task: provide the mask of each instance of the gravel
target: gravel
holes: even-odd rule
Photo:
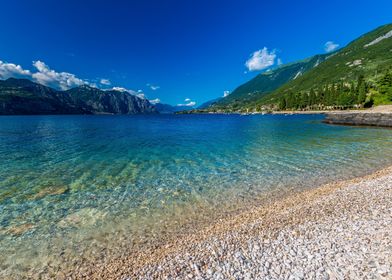
[[[194,235],[183,242],[179,241],[170,251],[157,252],[146,258],[144,263],[138,266],[122,264],[119,273],[111,275],[101,271],[93,276],[120,279],[333,279],[392,279],[392,169],[364,178],[342,183],[332,184],[294,196],[285,200],[243,214],[232,221],[217,225],[199,234],[204,236],[196,241]]]
[[[104,261],[90,263],[84,262],[67,269],[53,273],[47,277],[42,275],[41,279],[119,279],[123,280],[140,279],[291,279],[392,279],[392,166],[374,174],[348,181],[333,183],[309,190],[288,195],[283,198],[270,201],[239,214],[206,226],[195,234],[187,234],[155,247],[132,251],[115,258],[107,256]]]

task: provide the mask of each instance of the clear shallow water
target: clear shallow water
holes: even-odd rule
[[[326,182],[360,175],[392,163],[392,130],[384,129],[322,125],[320,115],[286,116],[274,115],[254,116],[222,115],[160,116],[32,116],[0,117],[0,252],[0,276],[15,275],[32,269],[38,271],[49,265],[55,267],[75,259],[93,259],[103,255],[119,255],[133,244],[158,240],[163,236],[178,231],[185,223],[206,220],[215,214],[239,207],[270,191],[284,191],[315,186]]]

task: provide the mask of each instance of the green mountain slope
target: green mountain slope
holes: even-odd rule
[[[380,101],[379,103],[387,103],[391,101],[386,97],[381,96],[383,84],[381,80],[385,79],[385,75],[389,76],[389,70],[392,66],[392,24],[388,24],[380,27],[358,38],[331,56],[318,66],[312,69],[302,76],[290,81],[270,94],[262,97],[249,106],[256,106],[264,104],[277,104],[286,96],[286,100],[294,95],[298,99],[309,99],[314,93],[316,104],[323,106],[351,106],[356,104],[360,105],[361,98],[357,96],[359,93],[359,87],[363,86],[365,93],[365,99],[361,99],[364,104],[366,98]],[[307,105],[302,103],[302,107]]]
[[[233,93],[204,109],[203,111],[258,111],[263,108],[272,109],[298,109],[302,110],[313,109],[341,109],[392,103],[392,82],[390,82],[392,74],[392,24],[387,24],[363,35],[338,51],[322,55],[317,55],[305,60],[281,66],[276,69],[259,74],[251,80],[235,89]]]
[[[244,106],[250,102],[256,101],[291,80],[296,79],[321,63],[326,59],[327,55],[316,55],[307,59],[292,63],[283,65],[273,70],[261,73],[249,81],[235,89],[232,93],[211,105],[210,108],[219,109],[235,109]]]

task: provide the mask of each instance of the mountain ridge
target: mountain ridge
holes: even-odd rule
[[[31,81],[27,79],[10,78],[6,80],[0,80],[0,115],[31,114],[127,114],[135,114],[156,113],[156,109],[151,105],[147,99],[143,99],[133,95],[128,92],[123,92],[111,90],[107,91],[85,85],[64,91],[60,91]]]
[[[388,96],[382,93],[389,90],[384,75],[388,76],[387,69],[392,67],[392,24],[385,24],[354,39],[344,47],[334,52],[316,55],[309,58],[286,64],[269,71],[263,72],[247,82],[239,86],[228,96],[203,110],[208,111],[259,111],[263,108],[272,110],[285,109],[284,103],[292,103],[294,107],[286,109],[325,109],[329,107],[344,108],[356,106],[365,106],[371,104],[387,104],[392,101]],[[271,79],[275,74],[279,79]],[[317,101],[319,104],[310,104]],[[300,69],[305,66],[304,71]]]

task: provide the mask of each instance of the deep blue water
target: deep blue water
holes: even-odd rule
[[[366,173],[392,163],[392,130],[375,128],[336,126],[320,123],[323,117],[319,115],[258,115],[252,116],[230,115],[160,115],[154,116],[24,116],[0,117],[0,252],[0,276],[14,273],[19,270],[54,263],[61,252],[71,255],[75,250],[91,256],[95,253],[88,250],[94,246],[115,248],[124,246],[116,242],[132,243],[140,239],[159,238],[160,230],[170,231],[170,228],[206,213],[217,212],[253,200],[269,191],[309,188],[332,180],[348,178]]]

